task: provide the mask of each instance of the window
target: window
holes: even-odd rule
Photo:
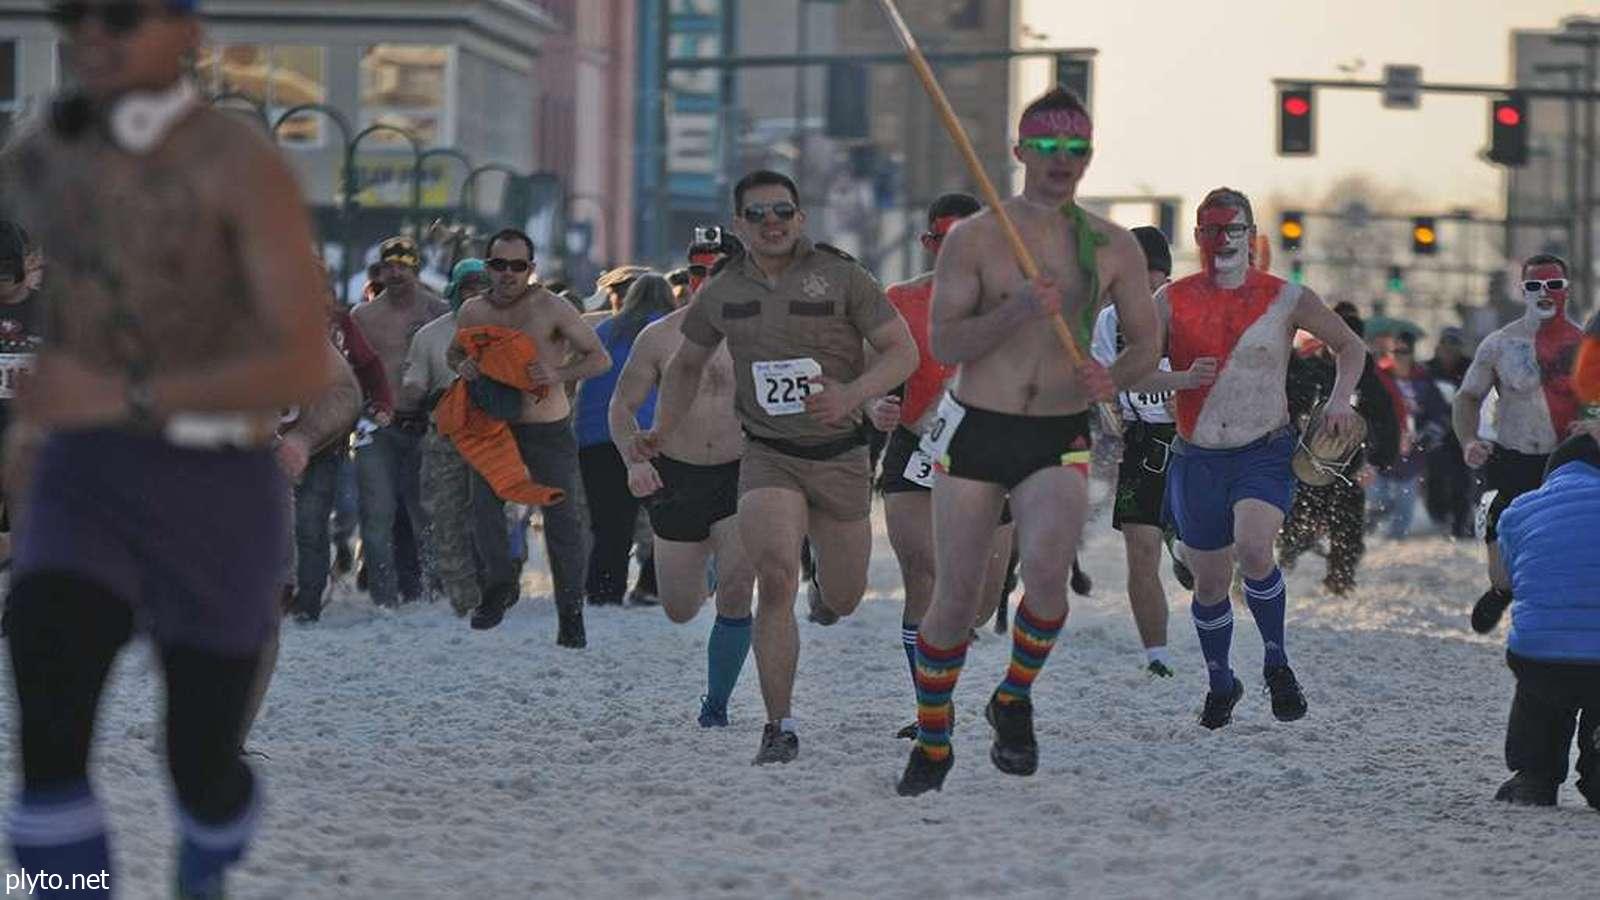
[[[270,120],[275,123],[279,115],[298,104],[326,102],[325,49],[316,46],[234,44],[203,47],[196,62],[196,78],[202,90],[212,94],[233,93],[241,94],[263,105]],[[305,113],[288,119],[276,133],[281,144],[294,147],[311,148],[323,145],[326,124],[318,113]]]
[[[451,49],[444,46],[381,44],[364,48],[360,71],[362,128],[381,123],[411,132],[424,148],[452,141],[446,115],[451,67]],[[403,140],[393,133],[377,132],[367,140],[377,146],[402,144]]]
[[[16,41],[0,41],[0,137],[8,132],[14,117],[18,111],[18,57]]]

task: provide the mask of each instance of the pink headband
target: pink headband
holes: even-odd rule
[[[1062,135],[1087,139],[1092,138],[1092,125],[1088,116],[1081,111],[1070,109],[1049,109],[1032,112],[1022,119],[1019,128],[1019,138],[1025,138]]]

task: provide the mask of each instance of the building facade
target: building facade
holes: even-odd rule
[[[194,62],[194,76],[202,91],[222,105],[261,118],[290,157],[325,235],[345,225],[344,188],[353,187],[353,244],[367,248],[376,235],[440,218],[448,220],[468,205],[490,219],[508,210],[509,171],[528,177],[539,170],[535,121],[535,62],[562,25],[541,4],[522,0],[205,0],[205,43]],[[47,0],[0,0],[0,123],[40,108],[64,78],[59,39],[46,15]],[[563,217],[547,211],[538,221],[552,243]],[[337,257],[343,241],[330,241],[330,251]],[[551,179],[531,180],[549,192]]]

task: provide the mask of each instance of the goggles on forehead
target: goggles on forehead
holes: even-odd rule
[[[1541,280],[1527,280],[1522,282],[1523,290],[1527,293],[1539,293],[1541,290],[1551,292],[1565,290],[1568,285],[1568,278],[1553,278]]]
[[[1019,142],[1022,147],[1047,157],[1062,155],[1068,155],[1079,158],[1087,157],[1092,149],[1091,140],[1079,137],[1039,136],[1041,137],[1022,137]]]

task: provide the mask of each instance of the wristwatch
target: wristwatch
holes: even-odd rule
[[[145,378],[138,376],[130,376],[125,389],[125,400],[128,407],[129,419],[136,427],[147,428],[155,425],[155,400],[149,383]]]

